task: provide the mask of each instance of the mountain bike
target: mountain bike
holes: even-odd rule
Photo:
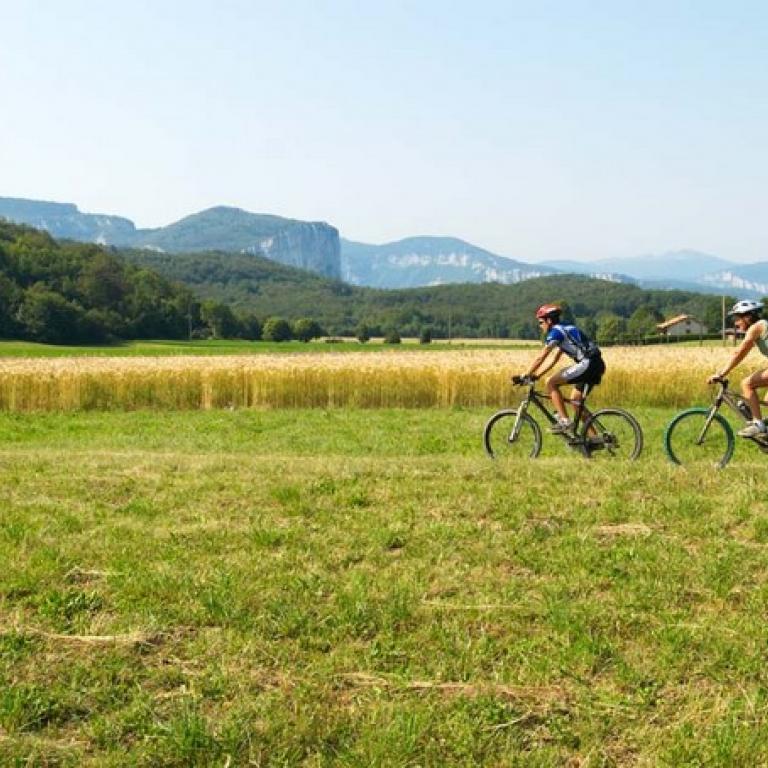
[[[582,401],[565,399],[566,403],[572,406],[575,412],[573,424],[566,432],[559,434],[569,448],[577,451],[586,458],[597,458],[634,460],[640,455],[643,445],[643,432],[637,420],[626,410],[619,408],[605,408],[591,412],[586,406],[586,397],[591,389],[587,384]],[[541,427],[529,412],[532,406],[538,410],[549,425],[557,424],[557,413],[546,402],[552,399],[549,395],[536,389],[536,377],[516,377],[512,378],[514,384],[527,387],[527,391],[517,409],[504,409],[494,414],[485,425],[483,436],[485,450],[493,459],[502,460],[537,457],[542,450],[543,436]]]
[[[728,389],[727,379],[717,379],[718,388],[710,408],[698,407],[687,409],[677,414],[667,426],[664,436],[664,448],[669,459],[679,465],[723,468],[731,460],[735,446],[734,433],[729,423],[719,410],[724,404],[742,421],[746,423],[752,420],[751,410],[747,401],[740,395]],[[768,435],[762,435],[751,438],[743,438],[754,443],[763,453],[768,453]]]

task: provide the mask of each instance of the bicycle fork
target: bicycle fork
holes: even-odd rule
[[[706,419],[699,435],[695,444],[700,447],[703,443],[710,426],[718,409],[718,406],[712,406],[710,409]]]
[[[514,425],[508,439],[508,443],[514,443],[519,436],[522,425],[528,406],[528,401],[524,400],[517,411]]]

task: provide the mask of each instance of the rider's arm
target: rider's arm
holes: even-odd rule
[[[561,350],[554,345],[549,345],[544,348],[534,360],[531,365],[525,376],[540,376],[552,367],[560,356]],[[553,360],[544,370],[539,373],[538,370],[539,366],[543,364],[553,349],[557,350]]]
[[[538,372],[537,376],[542,377],[548,372],[555,366],[562,355],[563,354],[562,350],[558,348],[556,353],[547,367]]]
[[[758,338],[761,332],[761,328],[756,325],[752,325],[747,331],[743,340],[728,362],[726,366],[719,370],[712,378],[725,378],[729,372],[739,365],[755,345]]]
[[[551,350],[551,347],[545,347],[537,356],[530,365],[529,369],[525,372],[524,376],[528,377],[536,375],[536,372],[539,366],[545,361]]]

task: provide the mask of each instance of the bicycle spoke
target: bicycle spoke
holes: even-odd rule
[[[535,421],[525,413],[519,417],[516,411],[510,410],[500,412],[491,417],[484,430],[484,445],[487,453],[494,459],[502,462],[520,460],[537,456],[541,448],[541,432]]]
[[[604,409],[594,413],[586,422],[583,433],[585,438],[587,455],[594,459],[610,460],[615,459],[633,460],[637,458],[642,449],[643,441],[641,428],[635,419],[627,412],[620,409]]]
[[[680,414],[671,422],[666,431],[664,441],[665,449],[669,458],[674,462],[689,467],[700,467],[704,469],[715,467],[723,467],[731,458],[734,446],[734,440],[732,432],[726,421],[721,415],[702,408],[689,410]]]

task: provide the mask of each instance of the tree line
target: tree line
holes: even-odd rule
[[[0,337],[51,343],[99,343],[125,339],[147,339],[230,338],[283,340],[293,338],[307,341],[325,333],[315,320],[300,317],[291,322],[278,318],[259,319],[253,311],[234,311],[228,304],[211,299],[201,299],[189,288],[159,275],[156,271],[129,263],[112,250],[90,244],[56,241],[46,233],[29,227],[0,222]]]
[[[656,324],[674,314],[691,313],[712,330],[720,329],[721,297],[682,291],[645,290],[633,285],[607,282],[576,275],[549,276],[514,284],[461,284],[398,290],[387,290],[355,287],[251,255],[215,252],[174,254],[107,248],[97,245],[54,240],[48,234],[23,226],[0,222],[0,336],[56,343],[100,343],[112,340],[157,338],[180,339],[213,337],[280,341],[294,339],[308,340],[322,335],[355,336],[362,342],[376,335],[396,344],[401,336],[416,337],[423,341],[452,337],[539,338],[533,312],[540,303],[562,300],[569,316],[600,342],[636,341],[656,334]]]
[[[356,287],[251,255],[215,252],[170,255],[149,251],[133,251],[125,253],[127,259],[158,271],[193,288],[198,295],[257,312],[261,317],[278,316],[290,319],[311,314],[331,335],[354,336],[362,326],[373,337],[392,333],[415,338],[428,331],[434,338],[465,337],[538,338],[538,328],[533,318],[534,309],[542,303],[565,297],[573,316],[605,342],[656,334],[656,324],[676,314],[692,314],[714,331],[720,328],[721,297],[680,290],[643,289],[635,285],[598,280],[582,275],[554,275],[508,285],[494,283],[449,285],[391,290]]]

